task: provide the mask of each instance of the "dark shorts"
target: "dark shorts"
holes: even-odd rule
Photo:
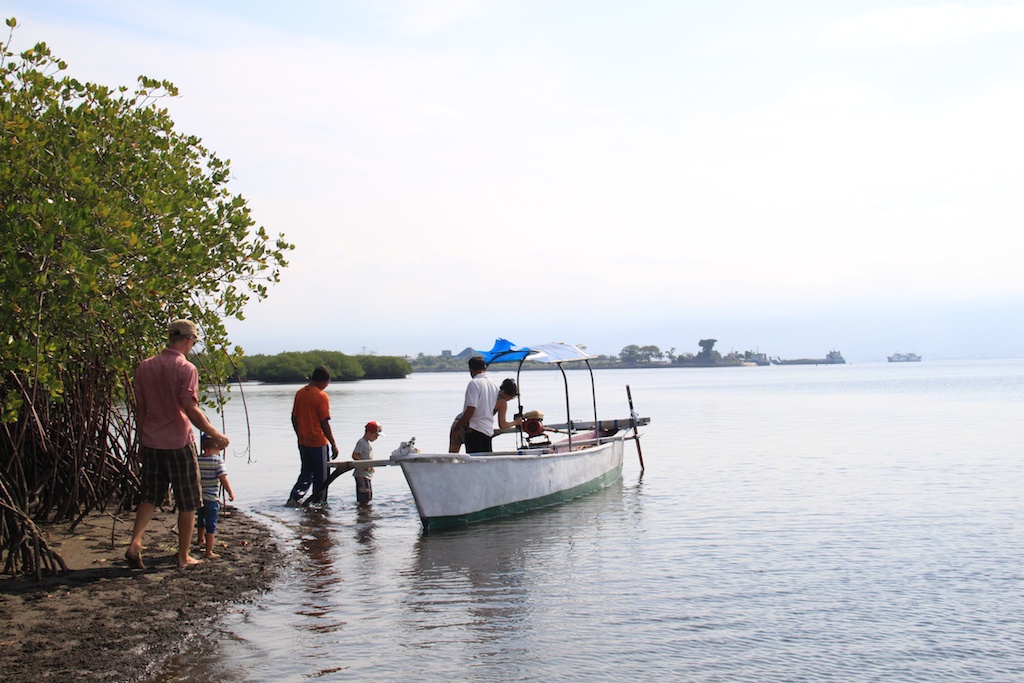
[[[141,472],[140,501],[158,506],[162,504],[166,497],[168,486],[173,490],[176,506],[179,511],[196,510],[202,503],[197,455],[195,443],[191,442],[183,448],[175,450],[152,449],[144,446],[140,448],[142,467]]]
[[[358,477],[354,477],[356,486],[356,499],[358,503],[367,503],[371,502],[373,493],[372,490],[372,480],[368,478]]]
[[[492,452],[492,441],[493,435],[487,435],[472,429],[466,429],[465,434],[465,446],[467,454],[476,453],[487,453]]]
[[[196,516],[197,528],[204,529],[206,533],[215,534],[219,515],[219,501],[212,501],[204,500],[202,505],[198,508]]]

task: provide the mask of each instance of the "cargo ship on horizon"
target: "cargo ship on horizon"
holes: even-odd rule
[[[807,358],[786,360],[777,357],[770,360],[773,365],[817,365],[840,364],[845,364],[846,362],[839,351],[833,350],[828,353],[824,359],[811,359]]]

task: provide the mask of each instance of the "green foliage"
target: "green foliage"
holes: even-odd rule
[[[411,366],[416,372],[463,372],[467,371],[467,366],[468,356],[438,355],[427,355],[421,352],[416,357],[412,359]]]
[[[665,356],[657,346],[649,345],[645,346],[629,345],[622,349],[619,356],[623,363],[632,364],[648,364]]]
[[[365,372],[365,379],[382,379],[403,378],[412,373],[413,369],[411,364],[404,358],[391,356],[359,355],[356,359]]]
[[[0,440],[0,469],[12,479],[0,476],[15,504],[23,508],[29,496],[57,505],[60,495],[47,492],[53,481],[35,479],[60,469],[60,464],[39,465],[37,458],[62,458],[53,445],[60,442],[81,452],[111,453],[110,439],[119,439],[126,453],[132,451],[123,402],[136,363],[164,345],[166,325],[173,318],[189,317],[199,324],[207,359],[200,369],[202,384],[217,384],[228,375],[230,352],[223,319],[243,317],[243,307],[251,298],[264,299],[269,284],[277,282],[292,245],[256,226],[244,199],[229,192],[230,164],[204,147],[198,137],[177,131],[161,101],[178,93],[170,82],[140,76],[134,89],[82,82],[66,73],[67,67],[43,42],[17,55],[10,50],[15,20],[8,20],[12,35],[0,43],[0,239],[0,404],[0,421],[6,425]],[[60,413],[60,407],[103,419],[87,421],[96,432],[84,433],[82,421]],[[87,482],[92,498],[106,494]]]
[[[366,373],[356,358],[336,351],[313,350],[301,352],[285,352],[274,355],[260,355],[246,356],[238,365],[240,378],[244,380],[283,383],[308,382],[314,368],[320,365],[326,366],[331,373],[332,381],[350,381],[362,378]]]
[[[178,94],[172,83],[140,76],[134,92],[83,82],[64,74],[66,67],[42,42],[15,58],[7,42],[0,45],[0,157],[0,214],[5,234],[0,246],[0,285],[6,294],[0,303],[0,373],[32,376],[32,385],[59,400],[63,368],[86,357],[100,362],[111,371],[124,372],[138,359],[163,345],[165,324],[172,318],[190,317],[200,323],[206,350],[228,346],[222,318],[242,318],[242,308],[251,298],[264,299],[268,283],[277,282],[290,246],[281,236],[272,241],[263,227],[256,228],[244,199],[227,191],[230,165],[205,148],[199,138],[176,131],[166,109],[156,106],[161,99]],[[206,383],[223,378],[223,367],[207,365]],[[15,419],[14,398],[5,397],[4,421]]]

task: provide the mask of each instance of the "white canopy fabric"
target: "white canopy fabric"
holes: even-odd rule
[[[558,342],[554,343],[529,346],[531,353],[527,355],[526,360],[548,363],[554,363],[586,360],[594,357],[574,345]]]

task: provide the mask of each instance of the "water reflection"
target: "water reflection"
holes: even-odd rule
[[[498,636],[502,630],[528,627],[525,600],[529,581],[525,579],[528,554],[524,546],[532,544],[535,532],[531,524],[507,520],[490,526],[421,536],[414,550],[411,574],[414,578],[412,589],[406,599],[408,609],[420,616],[412,625],[418,630],[437,626],[431,615],[440,615],[448,627],[458,622],[475,632],[477,643]]]
[[[416,543],[408,573],[412,584],[402,600],[407,611],[405,626],[414,632],[443,630],[448,636],[432,636],[444,640],[457,638],[480,644],[514,635],[515,640],[531,639],[536,629],[532,617],[546,587],[570,574],[581,526],[589,536],[609,510],[619,510],[617,517],[636,503],[626,503],[621,480],[608,488],[577,501],[481,525],[438,533],[422,534]],[[634,508],[625,514],[638,514],[641,510]]]
[[[355,540],[359,545],[358,554],[363,555],[370,554],[376,551],[377,547],[375,542],[374,533],[376,526],[376,517],[372,512],[372,503],[370,507],[358,507],[356,513]]]
[[[336,617],[330,605],[329,595],[336,590],[336,585],[341,578],[336,569],[334,556],[335,540],[331,523],[331,509],[324,507],[304,508],[298,520],[298,551],[303,556],[300,562],[302,598],[295,613],[305,618],[296,624],[296,629],[317,633],[332,633],[343,627],[344,622]]]

